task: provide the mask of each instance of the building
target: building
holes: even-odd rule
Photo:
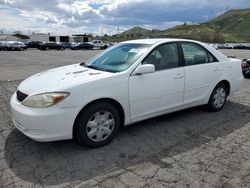
[[[31,35],[29,35],[30,39],[30,41],[34,41],[49,42],[70,42],[70,36],[62,36],[50,35],[50,33],[46,34],[42,33],[34,33]]]
[[[79,43],[83,42],[87,42],[91,41],[91,39],[92,35],[90,34],[85,34],[87,33],[83,34],[76,34],[72,35],[71,40],[69,41]]]
[[[19,38],[18,39],[18,41],[24,42],[28,42],[30,38],[29,36],[18,33],[11,36]]]
[[[30,35],[29,34],[30,40],[31,41],[35,41],[48,42],[49,40],[49,34],[37,33],[38,34],[34,33]]]
[[[63,35],[51,35],[50,33],[44,34],[46,33],[33,33],[29,35],[24,35],[19,33],[11,35],[12,34],[0,34],[0,41],[20,41],[25,42],[32,41],[51,42],[76,42],[78,43],[83,42],[87,42],[91,41],[92,34],[76,34],[71,36]]]
[[[22,41],[22,39],[17,36],[12,35],[8,34],[0,34],[0,41]]]

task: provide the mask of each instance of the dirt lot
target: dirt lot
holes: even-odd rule
[[[223,187],[227,188],[236,187],[250,187],[250,79],[246,79],[242,89],[230,97],[228,102],[222,111],[215,113],[210,113],[201,108],[194,108],[144,121],[128,127],[120,131],[114,141],[108,145],[97,149],[89,149],[76,144],[72,141],[63,141],[47,143],[40,143],[30,140],[15,129],[11,120],[9,105],[9,99],[21,80],[32,74],[58,66],[81,62],[90,58],[101,51],[47,51],[29,50],[22,52],[0,52],[0,177],[0,187],[71,187],[75,186],[86,187]],[[250,51],[222,50],[227,55],[232,55],[242,59],[246,56],[250,56]]]

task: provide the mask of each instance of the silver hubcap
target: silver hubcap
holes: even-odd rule
[[[222,107],[226,99],[226,93],[225,89],[221,87],[222,88],[218,88],[215,93],[214,98],[214,104],[216,108],[218,108]]]
[[[106,111],[98,111],[90,117],[87,123],[86,129],[87,137],[93,141],[98,142],[103,141],[109,137],[113,131],[115,126],[115,120],[113,116],[110,112]]]

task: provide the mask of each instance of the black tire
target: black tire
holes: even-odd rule
[[[219,83],[214,89],[210,97],[209,101],[207,105],[208,110],[212,112],[216,112],[221,110],[224,106],[226,102],[228,95],[228,90],[227,86],[223,83]],[[225,93],[225,97],[224,95],[221,95],[221,101],[220,99],[218,103],[218,100],[216,98],[216,93],[217,95],[220,89],[221,93],[223,90]],[[224,96],[224,100],[222,100],[223,96]]]
[[[120,119],[121,121],[120,115],[117,109],[111,104],[107,102],[99,102],[92,105],[91,105],[85,110],[81,113],[77,119],[75,126],[74,139],[79,143],[91,148],[94,148],[102,146],[107,144],[112,140],[119,129],[121,123]],[[92,138],[93,139],[89,138],[87,131],[91,132],[87,126],[87,122],[91,121],[91,118],[96,118],[93,116],[97,113],[101,113],[102,112],[109,112],[111,115],[112,119],[114,119],[114,123],[111,134],[103,140],[99,141],[94,141],[95,137],[98,137],[94,134]],[[98,127],[93,129],[100,129],[98,128],[104,125],[100,123],[100,125],[95,125]],[[103,134],[102,137],[104,136],[105,138],[105,134]],[[100,132],[104,130],[101,130],[97,132]],[[97,134],[99,133],[94,133]]]

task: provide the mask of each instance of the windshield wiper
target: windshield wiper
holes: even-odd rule
[[[85,66],[86,62],[83,62],[78,65],[82,66]]]
[[[93,69],[102,71],[115,73],[118,72],[118,71],[107,69],[99,67],[93,65],[89,65],[83,64],[81,63],[80,65],[85,67]]]
[[[108,71],[104,69],[93,65],[84,65],[85,67],[97,70],[106,71]]]

